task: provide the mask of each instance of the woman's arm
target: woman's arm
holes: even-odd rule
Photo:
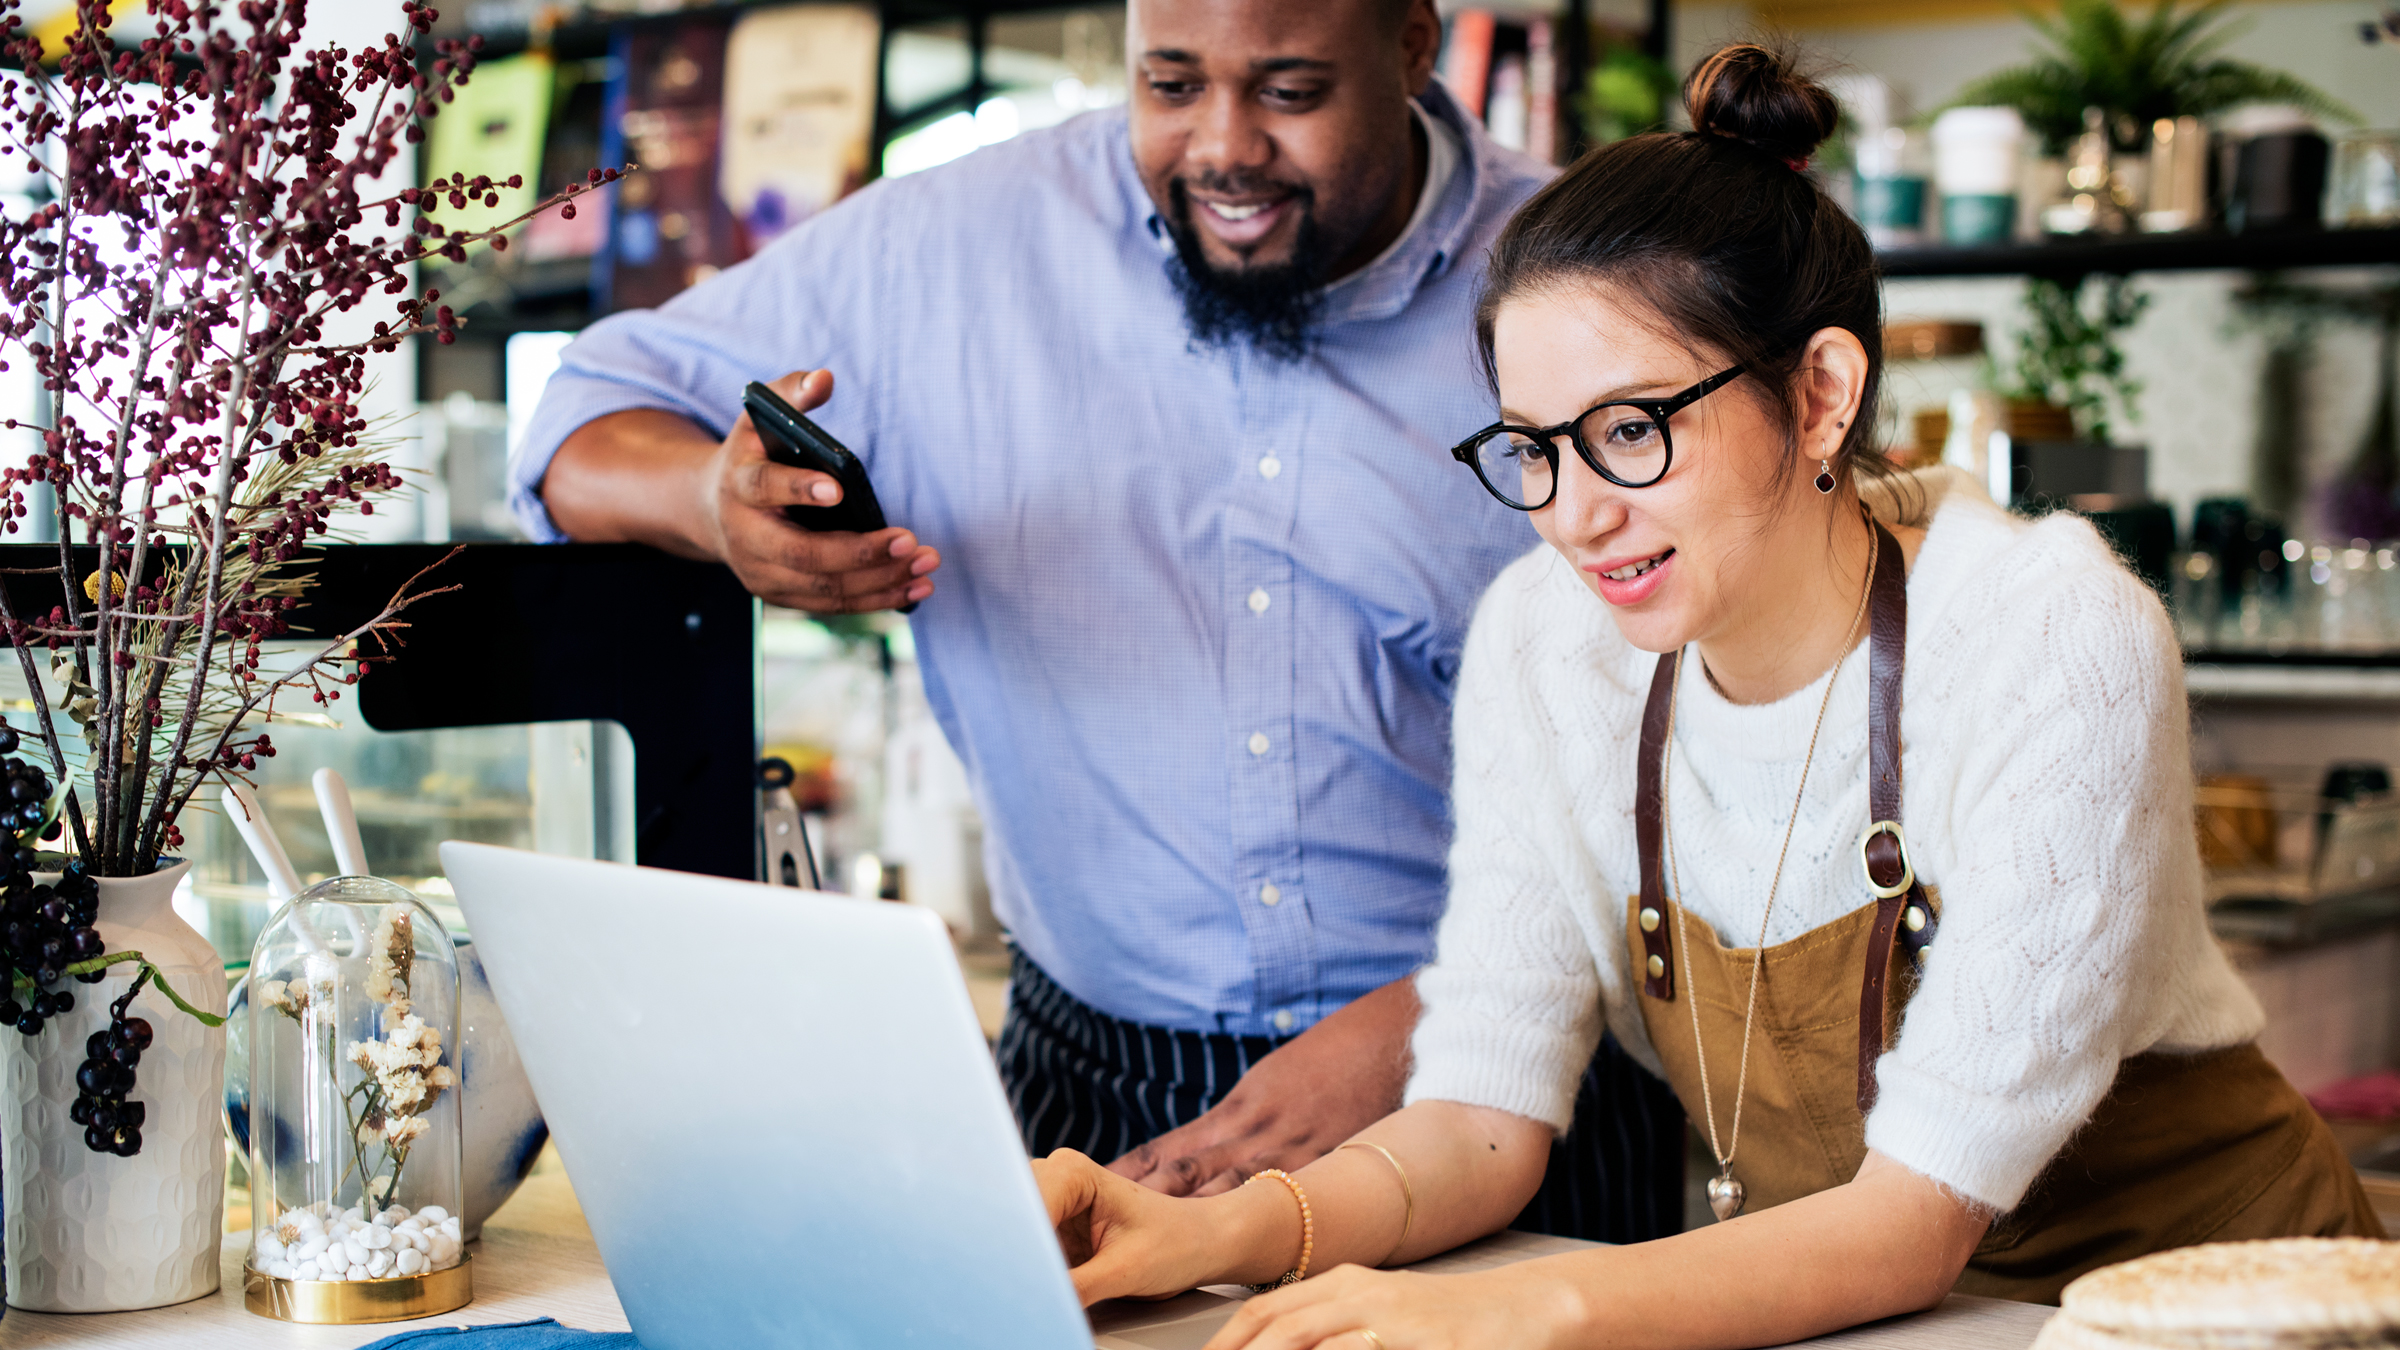
[[[1206,1350],[1363,1350],[1356,1329],[1371,1328],[1390,1350],[1454,1350],[1499,1344],[1525,1348],[1635,1345],[1670,1350],[1705,1350],[1778,1344],[1932,1306],[1950,1290],[1988,1225],[1989,1215],[1896,1163],[1873,1153],[1851,1183],[1776,1208],[1659,1241],[1572,1253],[1471,1275],[1445,1277],[1346,1269],[1249,1301]]]
[[[1302,1350],[1364,1325],[1395,1350],[1504,1343],[1514,1347],[1636,1344],[1697,1349],[1780,1343],[1931,1306],[1950,1290],[1989,1224],[1988,1212],[1874,1152],[1852,1182],[1798,1201],[1656,1242],[1572,1253],[1471,1276],[1438,1277],[1379,1273],[1361,1268],[1419,1260],[1497,1230],[1513,1219],[1539,1184],[1550,1146],[1547,1127],[1504,1112],[1427,1101],[1396,1114],[1359,1136],[1389,1149],[1407,1170],[1417,1203],[1405,1243],[1400,1232],[1407,1209],[1393,1166],[1371,1149],[1342,1149],[1296,1174],[1311,1203],[1316,1234],[1309,1281],[1251,1301],[1208,1350]],[[1205,1283],[1268,1283],[1296,1265],[1301,1245],[1301,1215],[1288,1187],[1267,1179],[1203,1201],[1166,1198],[1065,1150],[1035,1165],[1084,1302],[1114,1297],[1171,1294]]]
[[[1345,1264],[1369,1266],[1418,1260],[1497,1230],[1517,1215],[1539,1186],[1549,1156],[1549,1128],[1510,1113],[1443,1102],[1423,1102],[1396,1113],[1357,1136],[1385,1147],[1405,1168],[1416,1200],[1412,1217],[1393,1164],[1371,1149],[1340,1148],[1294,1174],[1311,1205],[1315,1235],[1309,1270],[1320,1273]],[[1169,1294],[1210,1283],[1268,1283],[1297,1266],[1302,1243],[1301,1211],[1290,1188],[1269,1178],[1212,1198],[1181,1200],[1152,1191],[1069,1149],[1033,1164],[1084,1303],[1115,1297]]]

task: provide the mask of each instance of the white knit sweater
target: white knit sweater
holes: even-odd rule
[[[1957,478],[1928,475],[1933,518],[1910,578],[1903,713],[1903,817],[1917,873],[1941,892],[1941,930],[1895,1048],[1881,1061],[1868,1145],[1967,1197],[2006,1211],[2091,1113],[2127,1055],[2202,1050],[2253,1039],[2264,1015],[2206,928],[2194,831],[2187,712],[2179,655],[2160,605],[2083,520],[2062,513],[2031,524],[2002,512]],[[1407,1100],[1443,1099],[1505,1110],[1566,1128],[1580,1075],[1605,1027],[1655,1071],[1625,950],[1625,903],[1640,887],[1632,809],[1639,719],[1656,657],[1633,648],[1566,562],[1545,546],[1504,570],[1482,602],[1467,644],[1455,716],[1457,828],[1437,958],[1417,979],[1424,1006]],[[1821,680],[1769,706],[1731,705],[1690,659],[1683,671],[1669,791],[1683,903],[1730,947],[1754,946],[1777,851],[1824,686]],[[1866,643],[1841,663],[1766,939],[1779,944],[1869,903],[1855,847],[1866,822]]]

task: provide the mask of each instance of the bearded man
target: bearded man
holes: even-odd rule
[[[1522,516],[1494,503],[1445,447],[1492,416],[1472,349],[1472,313],[1488,244],[1549,170],[1493,144],[1431,77],[1442,31],[1432,0],[1134,0],[1128,11],[1130,102],[863,191],[658,310],[605,318],[568,349],[511,468],[519,514],[537,538],[640,542],[726,563],[766,601],[820,613],[919,605],[912,628],[930,706],[966,766],[984,822],[992,902],[1016,949],[999,1066],[1032,1153],[1070,1145],[1175,1193],[1220,1191],[1264,1166],[1301,1167],[1398,1105],[1417,1006],[1411,982],[1444,904],[1450,702],[1468,616],[1499,568],[1538,542]],[[1680,1110],[1610,1043],[1527,1225],[1620,1241],[1680,1227]],[[778,376],[777,389],[862,456],[892,527],[869,535],[803,532],[781,510],[839,499],[830,478],[770,463],[739,408],[745,382]]]

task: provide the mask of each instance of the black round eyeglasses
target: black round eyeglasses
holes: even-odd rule
[[[1472,468],[1492,496],[1520,511],[1539,511],[1554,499],[1557,488],[1560,438],[1569,438],[1584,463],[1611,483],[1634,490],[1652,485],[1666,474],[1674,457],[1669,423],[1675,414],[1745,373],[1736,365],[1665,399],[1613,401],[1596,405],[1570,421],[1543,429],[1498,422],[1451,448],[1453,457]]]

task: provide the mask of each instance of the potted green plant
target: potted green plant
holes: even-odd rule
[[[1668,106],[1678,87],[1677,77],[1666,63],[1625,41],[1610,40],[1593,64],[1578,102],[1585,137],[1594,145],[1605,144],[1664,127]]]
[[[2128,278],[2112,275],[2101,284],[2096,302],[2086,302],[2084,286],[2040,277],[2029,279],[2025,297],[2028,325],[2017,335],[2014,368],[2004,373],[1994,366],[1986,373],[1996,392],[2009,401],[2010,434],[2027,439],[2066,439],[2056,433],[2069,427],[2086,439],[2104,444],[2110,440],[2112,405],[2130,421],[2139,417],[2134,402],[2143,386],[2128,375],[2119,336],[2139,319],[2149,297],[2133,289]]]
[[[2317,114],[2349,122],[2360,120],[2354,111],[2296,76],[2223,57],[2221,51],[2245,26],[2224,16],[2229,0],[2212,0],[2186,9],[2176,0],[2156,0],[2145,17],[2134,17],[2111,0],[2062,0],[2055,20],[2027,11],[2025,17],[2046,45],[2032,61],[1972,81],[1952,101],[1953,106],[1995,105],[2016,108],[2049,156],[2061,155],[2086,127],[2086,109],[2101,109],[2118,150],[2139,150],[2155,121],[2187,116],[2208,117],[2248,103],[2290,104]]]

